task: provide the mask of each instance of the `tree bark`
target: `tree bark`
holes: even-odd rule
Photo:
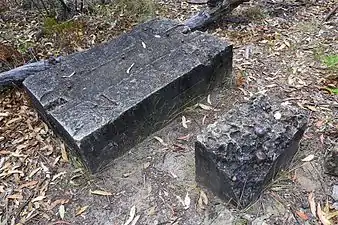
[[[42,71],[49,69],[50,67],[56,63],[60,62],[61,58],[62,57],[58,57],[58,58],[51,60],[45,60],[27,64],[13,69],[2,73],[0,73],[0,88],[4,86],[19,85],[29,76],[39,72]]]
[[[229,14],[230,13],[237,7],[241,4],[245,2],[249,2],[251,0],[209,0],[207,4],[208,4],[209,7],[199,12],[184,22],[184,25],[188,27],[192,31],[202,29],[206,27],[208,25],[219,20],[220,19],[225,15]]]

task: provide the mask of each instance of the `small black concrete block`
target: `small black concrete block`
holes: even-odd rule
[[[280,171],[288,166],[297,150],[300,141],[306,128],[307,121],[307,117],[304,113],[289,105],[283,105],[274,103],[265,96],[259,96],[245,103],[239,105],[222,116],[215,123],[208,126],[197,138],[195,149],[196,173],[196,180],[203,186],[207,187],[222,199],[231,202],[241,208],[245,207],[257,199],[263,190],[276,175]]]
[[[122,36],[110,42],[84,52],[74,54],[66,57],[53,68],[25,79],[24,86],[42,116],[51,126],[83,160],[85,165],[93,172],[97,171],[117,157],[121,155],[152,133],[161,128],[172,119],[188,105],[196,102],[197,98],[204,95],[217,84],[226,85],[231,82],[232,60],[232,46],[212,36],[201,32],[183,33],[184,28],[169,20],[152,20],[137,27],[129,33]]]

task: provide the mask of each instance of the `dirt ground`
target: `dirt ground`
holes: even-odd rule
[[[141,224],[181,224],[188,225],[203,224],[207,225],[246,224],[260,225],[267,224],[320,224],[329,216],[332,224],[338,224],[337,213],[332,196],[332,185],[338,185],[337,178],[327,175],[323,166],[325,156],[338,147],[338,95],[328,91],[331,84],[337,86],[337,70],[325,64],[325,56],[338,54],[338,14],[333,15],[328,21],[322,22],[336,4],[334,0],[314,1],[257,1],[241,6],[230,16],[206,31],[215,35],[234,45],[234,68],[233,73],[236,78],[236,87],[230,90],[219,88],[215,90],[202,103],[220,110],[207,110],[197,107],[192,107],[183,112],[181,116],[131,150],[127,154],[113,162],[106,171],[91,176],[77,166],[77,162],[70,163],[71,156],[67,153],[66,148],[47,126],[40,120],[24,92],[18,88],[2,91],[0,101],[0,224],[100,224],[104,225]],[[194,142],[197,134],[206,126],[214,122],[218,116],[240,102],[257,93],[264,93],[286,104],[293,104],[309,111],[310,115],[309,126],[298,152],[289,170],[281,173],[255,204],[244,210],[239,210],[223,202],[195,182],[194,167]],[[160,16],[182,20],[200,7],[172,0],[159,2],[161,7]],[[29,32],[18,34],[18,19],[6,20],[1,28],[0,42],[10,43],[14,46],[21,46],[17,37],[23,38],[29,36]],[[186,129],[182,124],[182,115],[188,120]],[[87,45],[82,47],[72,48],[74,52],[91,46]],[[104,41],[104,35],[98,34],[98,43]],[[46,47],[35,48],[43,55]],[[112,30],[109,37],[118,35],[118,31]],[[28,14],[27,23],[34,24]],[[313,204],[320,209],[314,212]],[[48,43],[48,37],[41,42]],[[121,32],[130,28],[122,27]],[[92,34],[89,30],[86,37]],[[99,21],[93,17],[91,21]]]

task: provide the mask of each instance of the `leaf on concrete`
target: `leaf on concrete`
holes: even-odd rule
[[[301,160],[303,162],[310,162],[311,161],[316,157],[312,154],[309,155]]]
[[[131,70],[135,64],[136,63],[132,63],[132,65],[127,69],[126,73],[129,74]]]
[[[280,112],[276,112],[274,115],[274,118],[277,120],[281,119],[281,115],[282,116]]]
[[[205,123],[205,121],[207,117],[207,115],[205,115],[202,120],[202,125],[206,124]]]
[[[154,136],[154,139],[161,143],[163,146],[168,146],[168,144],[163,141],[163,139],[157,136]]]
[[[191,200],[188,193],[187,192],[184,200],[184,207],[185,205],[184,209],[189,209],[191,201]]]
[[[212,105],[210,94],[207,96],[207,100],[208,104]]]
[[[188,128],[187,123],[191,122],[189,121],[191,120],[187,120],[185,116],[182,116],[182,125],[184,128]]]
[[[213,107],[199,103],[198,106],[204,110],[213,110]]]
[[[177,140],[186,141],[188,141],[191,136],[191,134],[187,134],[189,135],[182,136],[177,138]]]

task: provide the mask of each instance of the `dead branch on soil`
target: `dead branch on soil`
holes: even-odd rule
[[[327,22],[333,15],[337,10],[338,8],[338,3],[329,13],[325,18],[323,21],[323,22]]]
[[[213,3],[212,4],[210,3],[208,8],[199,12],[195,15],[191,17],[187,20],[184,23],[185,26],[189,27],[191,31],[202,29],[208,25],[219,20],[221,18],[230,13],[241,4],[245,2],[249,2],[251,0],[226,0],[222,1],[218,0],[210,1],[211,0],[208,1]]]
[[[2,73],[0,73],[0,87],[3,86],[10,86],[14,84],[20,85],[27,77],[31,75],[48,69],[53,65],[61,60],[60,56],[59,58],[55,58],[50,60],[45,60],[27,64],[13,69]]]

